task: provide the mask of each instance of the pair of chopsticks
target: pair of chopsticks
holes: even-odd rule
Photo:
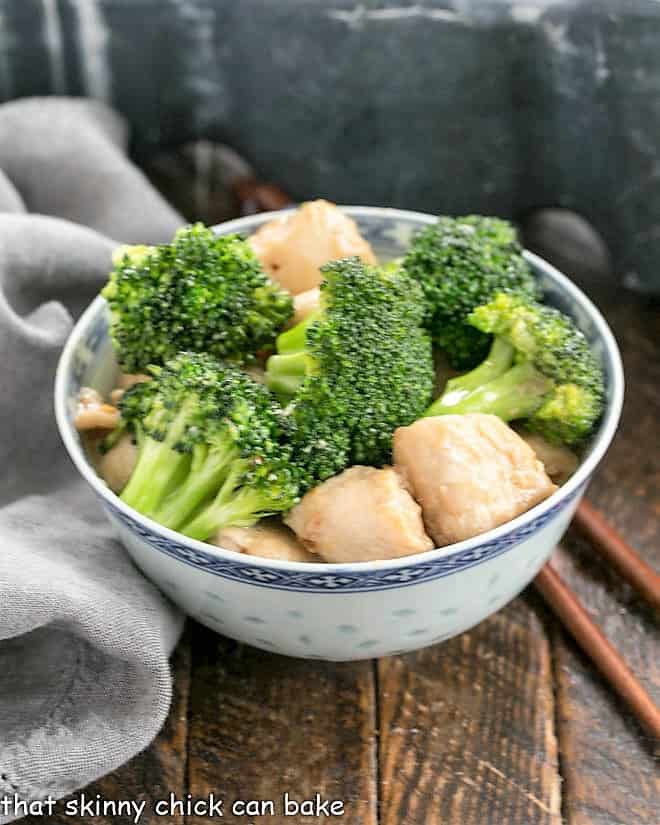
[[[626,702],[644,727],[660,740],[660,710],[626,664],[622,657],[592,620],[574,592],[568,586],[549,562],[535,578],[534,583],[545,600],[612,687]],[[573,522],[601,554],[633,586],[636,591],[656,609],[660,609],[660,576],[640,557],[590,504],[584,500],[578,506]],[[293,204],[287,194],[274,185],[261,183],[250,174],[241,174],[230,182],[243,214],[279,209]]]
[[[566,584],[549,561],[535,578],[534,583],[545,600],[612,687],[628,705],[641,724],[660,741],[660,709],[631,671],[621,656],[590,617],[576,595]],[[633,550],[592,505],[584,500],[578,505],[573,523],[601,554],[655,610],[660,609],[660,576]]]

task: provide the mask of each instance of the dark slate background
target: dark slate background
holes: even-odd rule
[[[251,161],[262,177],[278,183],[299,199],[321,195],[340,202],[388,204],[434,212],[489,212],[520,217],[539,207],[560,206],[578,211],[602,233],[627,284],[660,292],[657,260],[660,243],[660,5],[657,0],[418,0],[0,0],[0,94],[5,99],[37,94],[87,95],[115,105],[132,122],[135,156],[144,160],[153,150],[200,138],[226,142]]]

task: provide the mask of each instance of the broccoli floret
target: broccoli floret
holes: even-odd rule
[[[288,509],[297,502],[298,484],[296,464],[292,460],[287,432],[289,424],[281,409],[266,388],[239,370],[222,364],[209,355],[181,352],[162,367],[153,367],[154,381],[141,385],[150,388],[126,394],[125,411],[133,424],[139,419],[138,459],[132,475],[121,496],[126,503],[165,526],[202,540],[226,526],[249,526],[263,516]]]
[[[293,311],[291,296],[266,276],[248,242],[238,235],[218,236],[200,223],[178,230],[171,243],[157,246],[120,247],[116,255],[108,283],[102,292],[110,307],[110,331],[120,365],[126,372],[142,371],[149,364],[162,364],[181,350],[207,352],[221,359],[244,360],[260,349],[270,346]]]
[[[431,341],[421,326],[424,304],[420,289],[399,266],[369,267],[354,257],[328,263],[324,266],[319,310],[277,338],[277,354],[268,359],[266,375],[269,387],[285,401],[293,399],[290,414],[295,422],[296,451],[309,456],[308,483],[321,481],[352,463],[380,465],[390,460],[392,435],[395,428],[412,423],[422,412],[431,398],[433,381]]]
[[[141,423],[150,410],[152,401],[158,390],[158,383],[152,380],[137,382],[124,391],[119,401],[118,406],[120,411],[122,424],[139,437],[142,433]],[[152,372],[158,373],[159,369],[151,367]]]
[[[555,443],[578,444],[590,434],[602,411],[604,392],[604,382],[602,369],[583,335],[570,318],[554,308],[540,304],[523,295],[500,293],[489,303],[474,309],[468,320],[478,330],[495,336],[489,355],[484,362],[472,371],[448,381],[444,394],[433,403],[425,415],[476,412],[495,414],[504,420],[525,419],[527,425]]]
[[[112,257],[113,267],[116,267],[128,261],[132,266],[138,266],[145,262],[154,251],[155,247],[150,245],[121,245],[114,250]]]
[[[120,419],[118,425],[99,443],[99,451],[104,454],[117,444],[122,435],[126,432],[130,433],[135,443],[143,436],[141,422],[149,410],[152,398],[155,392],[155,385],[150,381],[143,381],[135,384],[125,390],[118,404]]]
[[[472,215],[456,218],[441,216],[436,222],[417,233],[403,261],[404,269],[422,286],[427,304],[426,324],[436,345],[446,352],[450,365],[455,369],[469,369],[479,363],[486,355],[491,342],[490,336],[466,322],[468,315],[478,306],[490,301],[496,293],[509,290],[521,292],[533,298],[539,297],[539,291],[530,267],[525,260],[513,226],[509,222],[495,218]]]
[[[320,378],[304,382],[294,399],[285,409],[292,423],[291,435],[294,454],[301,472],[301,492],[303,493],[317,484],[340,472],[352,463],[352,432],[348,423],[350,407],[342,400],[341,404],[333,394],[336,390]]]

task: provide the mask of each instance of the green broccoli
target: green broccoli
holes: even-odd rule
[[[200,223],[178,230],[171,244],[152,246],[121,247],[114,258],[114,268],[102,293],[110,306],[110,331],[120,366],[127,372],[142,371],[147,364],[162,364],[181,350],[207,352],[219,358],[239,361],[248,359],[258,350],[270,345],[293,311],[291,296],[266,276],[248,242],[238,235],[218,236]]]
[[[523,256],[514,228],[509,222],[495,218],[472,215],[456,218],[441,216],[436,222],[417,233],[403,261],[404,269],[422,285],[428,309],[425,321],[436,345],[445,351],[452,367],[460,370],[472,368],[485,357],[490,345],[490,336],[468,323],[467,318],[472,310],[493,298],[496,293],[511,290],[525,293],[534,298],[539,297],[539,291],[530,268]]]
[[[424,307],[420,288],[397,266],[369,267],[354,257],[328,263],[322,269],[321,302],[318,310],[294,328],[283,333],[277,338],[277,353],[268,359],[266,374],[268,386],[285,401],[293,399],[289,411],[295,423],[294,450],[308,458],[308,485],[323,480],[351,463],[380,465],[390,460],[392,435],[396,427],[409,424],[421,414],[432,396],[433,374],[431,343],[421,324]]]
[[[142,434],[141,423],[150,410],[153,398],[158,390],[158,383],[152,380],[137,382],[124,391],[119,401],[118,405],[121,415],[121,424],[135,433],[138,437]],[[151,372],[158,374],[159,370],[152,367]]]
[[[149,410],[152,398],[156,390],[156,385],[151,381],[142,381],[133,385],[124,391],[118,405],[120,412],[120,423],[99,443],[99,449],[102,454],[111,449],[125,432],[129,432],[136,443],[143,434],[141,422]]]
[[[122,398],[121,407],[138,434],[138,459],[130,480],[120,495],[123,501],[167,527],[202,540],[226,526],[249,526],[265,515],[288,509],[297,501],[299,483],[287,436],[289,422],[266,388],[239,370],[222,364],[207,354],[181,352],[162,367],[153,367],[154,381],[138,386],[150,389],[130,391]]]
[[[453,413],[481,412],[495,414],[504,420],[525,419],[527,425],[555,443],[577,444],[590,434],[602,411],[604,391],[604,382],[602,369],[583,335],[568,316],[551,307],[540,304],[523,295],[501,292],[489,303],[475,309],[467,319],[477,330],[495,336],[489,355],[477,368],[448,382],[443,394],[425,413],[429,416]]]

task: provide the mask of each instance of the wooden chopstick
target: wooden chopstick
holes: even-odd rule
[[[660,576],[633,550],[607,521],[588,501],[582,499],[574,516],[573,523],[593,545],[618,571],[635,589],[641,596],[657,609],[660,609]]]
[[[660,709],[630,670],[620,655],[591,619],[575,595],[565,583],[550,563],[547,563],[533,581],[543,597],[578,643],[612,686],[627,703],[642,725],[655,737],[660,741]]]

